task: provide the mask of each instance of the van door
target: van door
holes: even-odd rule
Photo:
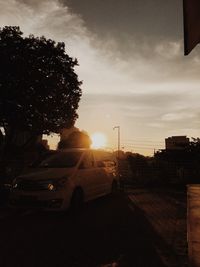
[[[78,171],[78,175],[79,185],[83,188],[86,201],[97,197],[100,193],[100,189],[99,184],[100,186],[101,180],[100,175],[98,175],[97,167],[94,160],[93,154],[90,150],[89,152],[86,152],[81,162],[80,163]]]
[[[110,193],[111,191],[113,179],[115,178],[116,174],[114,171],[115,167],[114,166],[114,161],[113,161],[110,159],[111,155],[110,153],[103,151],[101,151],[93,150],[95,160],[97,168],[97,171],[96,171],[100,181],[99,187],[100,193],[101,195],[105,195]],[[112,168],[111,166],[110,164],[112,164]]]

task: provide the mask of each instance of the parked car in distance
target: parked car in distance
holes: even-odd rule
[[[17,177],[13,182],[9,202],[11,206],[18,207],[36,207],[48,210],[57,210],[59,211],[68,209],[70,206],[74,208],[79,207],[85,202],[109,194],[117,188],[118,184],[118,180],[115,162],[103,156],[98,151],[87,149],[68,149],[55,151],[47,155],[41,160],[32,165],[30,169],[23,174]]]

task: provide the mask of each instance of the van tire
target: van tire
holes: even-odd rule
[[[76,188],[73,193],[71,199],[70,205],[70,209],[73,211],[79,211],[83,208],[84,198],[83,190],[80,188]]]

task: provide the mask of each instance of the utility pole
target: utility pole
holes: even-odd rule
[[[122,179],[120,172],[120,126],[116,126],[112,128],[114,129],[113,130],[117,129],[118,131],[118,147],[117,162],[117,173],[119,181],[119,188],[122,189],[122,185],[123,185],[121,178]]]
[[[113,127],[113,130],[117,129],[118,131],[117,130],[118,135],[117,133],[118,137],[118,138],[117,145],[118,143],[117,157],[117,161],[118,165],[117,163],[118,167],[119,170],[119,161],[120,147],[120,126],[117,126]]]
[[[120,148],[120,126],[117,126],[113,127],[113,130],[118,129],[118,162],[119,162]]]

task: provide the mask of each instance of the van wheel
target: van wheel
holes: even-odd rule
[[[115,179],[112,183],[111,193],[112,195],[116,195],[119,190],[117,181]]]
[[[70,205],[70,209],[73,211],[80,211],[83,207],[84,199],[83,192],[81,188],[76,188],[78,189],[75,189],[72,196]]]

